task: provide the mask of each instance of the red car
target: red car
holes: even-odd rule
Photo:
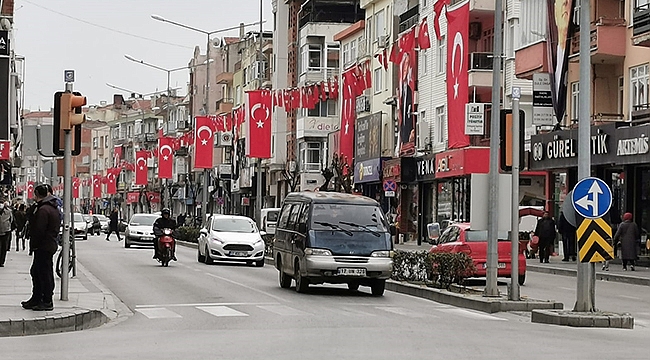
[[[455,253],[462,252],[468,254],[473,260],[476,270],[474,277],[486,277],[487,247],[487,230],[470,230],[470,223],[454,223],[448,227],[437,239],[429,252],[431,253],[444,252]],[[511,244],[507,232],[500,232],[498,234],[498,277],[505,277],[509,278],[511,274]],[[518,277],[518,284],[523,285],[525,281],[526,271],[526,258],[520,245],[518,257],[519,262]]]

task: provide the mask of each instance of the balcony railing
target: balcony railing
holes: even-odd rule
[[[315,67],[309,67],[307,71],[303,71],[300,76],[300,82],[311,81],[315,82],[322,81],[326,81],[329,79],[333,79],[336,74],[338,76],[339,68]]]
[[[493,53],[485,52],[476,52],[474,53],[470,53],[470,70],[492,70],[493,66]]]
[[[650,4],[644,4],[634,8],[633,19],[633,36],[638,36],[650,32]]]

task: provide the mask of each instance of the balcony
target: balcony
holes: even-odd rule
[[[216,76],[216,80],[217,84],[231,85],[233,81],[233,76],[235,75],[231,72],[222,72]]]
[[[156,142],[157,140],[157,134],[153,133],[149,133],[145,134],[145,141],[148,142]]]
[[[231,113],[233,106],[233,99],[227,98],[223,98],[217,101],[217,114]]]
[[[97,156],[101,156],[100,157],[104,156],[104,148],[105,147],[101,146],[96,149]]]
[[[469,2],[470,12],[495,12],[495,4],[494,0],[470,0]],[[465,1],[466,0],[451,0],[451,7],[452,7]]]
[[[492,81],[493,53],[477,52],[475,53],[470,53],[469,70],[469,78],[468,85],[471,87],[492,87]]]
[[[547,53],[547,45],[546,41],[542,41],[518,50],[515,53],[515,76],[520,79],[532,80],[533,74],[540,72],[549,72],[549,67]]]
[[[633,30],[632,45],[639,46],[650,47],[650,4],[645,4],[638,7],[634,8],[633,19]]]
[[[624,61],[625,57],[626,37],[626,23],[624,19],[610,19],[600,18],[592,23],[590,33],[590,45],[592,61],[604,64],[620,63]],[[578,32],[571,41],[570,48],[570,62],[579,62],[579,48],[580,36]]]
[[[642,104],[633,106],[631,114],[631,118],[633,123],[637,124],[646,123],[650,122],[650,104]]]
[[[305,72],[301,72],[298,82],[302,84],[307,83],[315,83],[323,81],[327,82],[328,79],[333,79],[335,75],[339,75],[339,68],[321,68],[311,67]]]

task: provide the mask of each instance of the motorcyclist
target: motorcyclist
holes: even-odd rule
[[[176,221],[171,218],[171,213],[168,208],[164,208],[161,212],[162,216],[155,221],[153,225],[153,230],[155,237],[153,241],[154,249],[154,254],[153,259],[159,259],[159,255],[158,242],[159,237],[163,235],[163,229],[168,229],[175,230],[177,227]],[[173,260],[176,261],[175,252],[175,247],[174,252]]]

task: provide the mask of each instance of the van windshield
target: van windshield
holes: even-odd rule
[[[314,204],[311,219],[312,224],[311,228],[315,230],[332,230],[334,226],[341,227],[346,230],[375,233],[388,231],[388,224],[380,208],[376,206],[368,206],[333,204]]]

